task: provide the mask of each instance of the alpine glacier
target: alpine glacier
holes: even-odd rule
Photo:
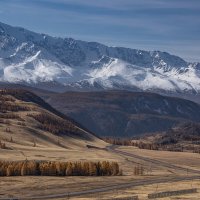
[[[118,47],[110,47],[94,42],[86,42],[69,38],[62,38],[52,37],[48,35],[35,33],[18,27],[13,27],[0,22],[0,82],[9,83],[17,83],[41,87],[45,85],[47,90],[50,85],[54,85],[54,90],[64,89],[79,90],[120,89],[152,91],[187,92],[200,93],[200,63],[190,63],[185,61],[181,58],[165,52],[155,51],[148,51]]]

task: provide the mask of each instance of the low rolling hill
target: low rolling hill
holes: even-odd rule
[[[164,132],[152,134],[153,135],[148,135],[140,137],[132,141],[134,145],[135,144],[141,148],[151,149],[160,150],[181,151],[186,151],[196,153],[200,153],[200,123],[188,122],[179,125],[168,130]]]
[[[8,89],[6,90],[0,90],[0,145],[2,149],[9,150],[17,150],[25,148],[34,148],[36,147],[44,149],[47,148],[53,148],[60,149],[58,148],[73,149],[83,148],[91,144],[99,145],[103,144],[103,142],[70,118],[61,113],[57,111],[39,97],[31,92],[24,90],[12,90]]]

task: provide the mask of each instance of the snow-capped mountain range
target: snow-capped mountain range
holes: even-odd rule
[[[61,90],[65,90],[69,89],[74,90],[124,89],[149,91],[189,92],[195,92],[200,93],[200,63],[190,63],[185,61],[181,58],[165,52],[155,51],[147,51],[118,47],[109,47],[99,43],[93,42],[86,42],[69,38],[62,38],[52,37],[48,35],[35,33],[19,27],[13,27],[0,22],[0,82],[9,83],[14,83],[31,85],[48,89]]]

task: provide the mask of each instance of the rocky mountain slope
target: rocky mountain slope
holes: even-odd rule
[[[39,91],[36,91],[38,94],[54,107],[82,124],[87,128],[100,136],[130,137],[146,133],[151,133],[159,131],[165,131],[174,126],[180,123],[190,121],[200,121],[200,105],[190,101],[178,98],[162,96],[157,94],[140,92],[111,91],[103,92],[104,91],[96,92],[77,92],[55,93]]]
[[[138,91],[144,91],[186,93],[198,93],[200,90],[200,63],[189,63],[178,57],[165,52],[155,51],[147,51],[118,47],[110,47],[94,42],[87,42],[76,40],[69,38],[57,38],[49,36],[45,34],[39,34],[17,27],[13,27],[0,22],[0,82],[19,83],[56,91],[77,90],[85,91],[92,90],[115,89],[122,89]]]

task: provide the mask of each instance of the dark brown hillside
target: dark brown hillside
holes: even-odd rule
[[[38,94],[45,99],[50,104],[57,109],[84,125],[85,127],[101,136],[129,137],[147,133],[153,133],[159,131],[165,131],[172,127],[184,122],[196,121],[196,122],[200,121],[200,105],[188,100],[172,97],[168,97],[156,94],[139,92],[115,91],[108,91],[106,92],[69,92],[57,94],[55,93],[49,93],[44,95],[41,93]]]
[[[200,153],[200,123],[188,122],[189,123],[184,123],[170,129],[165,132],[159,133],[158,133],[151,135],[143,136],[134,140],[130,140],[130,144],[136,146],[140,148],[158,150],[180,151],[187,151],[195,153]]]
[[[195,143],[199,143],[200,145],[200,123],[194,123],[190,122],[192,123],[185,123],[173,128],[169,130],[164,134],[163,135],[157,142],[160,143],[167,143],[167,141],[170,141],[173,137],[173,140],[178,142],[181,141],[190,141]]]

